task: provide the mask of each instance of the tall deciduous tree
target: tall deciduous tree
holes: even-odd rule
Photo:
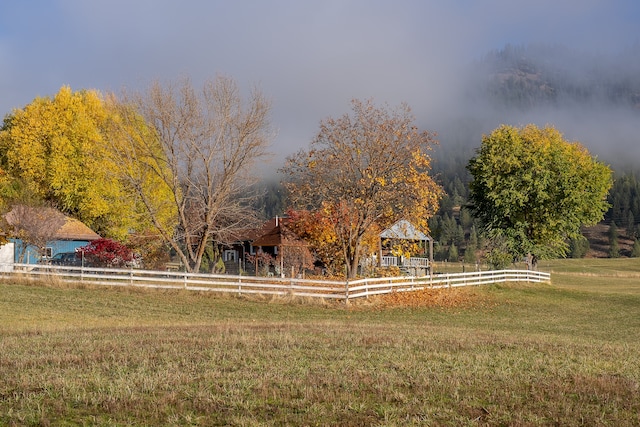
[[[249,207],[252,198],[248,188],[256,181],[255,168],[268,154],[267,148],[272,136],[269,120],[271,103],[257,88],[251,91],[247,100],[243,100],[239,88],[233,79],[221,76],[205,83],[200,91],[196,91],[188,78],[165,85],[155,81],[145,93],[122,94],[120,112],[125,132],[138,148],[121,150],[123,162],[144,164],[147,172],[157,177],[171,195],[165,201],[171,203],[177,215],[176,226],[168,227],[161,219],[156,208],[161,201],[142,184],[146,176],[128,172],[127,177],[136,195],[146,208],[148,216],[165,241],[173,248],[189,271],[198,271],[207,246],[213,242],[227,242],[234,239],[234,233],[247,227],[254,219],[254,213]],[[147,134],[145,128],[134,124],[141,116],[154,132]],[[135,128],[144,133],[136,134]]]
[[[608,207],[606,196],[612,184],[612,173],[609,167],[592,157],[580,143],[566,141],[561,133],[553,127],[538,128],[534,125],[528,125],[521,128],[503,125],[484,137],[475,157],[470,160],[468,167],[473,179],[470,185],[470,202],[475,215],[481,220],[491,236],[504,240],[513,256],[526,257],[533,269],[538,259],[567,255],[569,238],[579,236],[580,226],[594,224],[601,220]]]
[[[37,198],[84,222],[102,235],[124,240],[129,232],[145,226],[136,212],[140,208],[130,196],[131,192],[126,183],[119,179],[109,146],[116,142],[107,125],[113,118],[114,112],[108,109],[100,93],[93,90],[73,91],[65,85],[54,97],[38,98],[22,109],[16,110],[6,117],[0,133],[0,159],[2,167],[12,181],[10,198],[17,202],[23,202],[23,197]]]
[[[298,209],[308,209],[320,212],[326,217],[336,236],[346,268],[348,277],[355,277],[361,256],[363,237],[376,223],[381,229],[401,218],[407,219],[423,231],[428,231],[427,221],[436,211],[441,193],[441,189],[429,174],[431,160],[428,152],[435,142],[434,135],[426,131],[421,131],[413,124],[414,118],[408,106],[404,105],[394,109],[377,107],[370,101],[353,100],[352,105],[353,115],[346,114],[337,119],[329,118],[321,122],[319,134],[312,141],[308,150],[302,150],[288,158],[282,170],[289,176],[286,184],[293,206]]]

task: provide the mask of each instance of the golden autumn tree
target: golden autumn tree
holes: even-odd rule
[[[319,210],[302,210],[288,209],[286,213],[288,218],[288,227],[300,238],[309,244],[315,256],[324,265],[325,273],[331,276],[343,274],[345,267],[345,263],[342,254],[342,246],[332,222],[328,214],[331,210],[331,203],[323,203]],[[363,253],[374,253],[378,251],[380,229],[375,223],[365,234],[362,240]]]
[[[14,183],[11,198],[18,202],[27,195],[31,198],[35,197],[47,204],[55,206],[63,212],[82,221],[102,235],[125,241],[130,231],[142,231],[150,227],[140,214],[143,208],[134,197],[129,183],[121,178],[120,165],[112,149],[126,139],[114,132],[111,123],[118,121],[117,112],[107,104],[100,93],[94,90],[73,91],[65,85],[55,96],[38,98],[23,108],[15,110],[6,117],[0,133],[0,156],[1,166]],[[163,189],[150,179],[143,183],[161,193]]]
[[[341,248],[336,234],[327,217],[322,213],[321,209],[315,211],[287,209],[288,227],[300,238],[309,243],[315,255],[318,259],[325,267],[328,274],[333,276],[337,272],[342,271],[344,267],[344,261],[341,255]]]
[[[172,172],[166,161],[155,131],[132,106],[121,103],[112,93],[107,97],[106,104],[110,114],[106,127],[110,137],[107,144],[109,149],[108,159],[114,166],[112,172],[127,190],[135,209],[131,214],[135,216],[137,226],[128,236],[129,244],[145,255],[144,260],[145,266],[159,268],[169,260],[166,240],[172,237],[178,222],[178,213],[173,201],[174,197],[171,188],[167,183],[173,180]]]
[[[6,118],[4,127],[0,133],[0,147],[7,172],[16,179],[22,180],[27,187],[44,200],[57,206],[63,211],[78,218],[101,233],[120,235],[128,228],[123,212],[128,212],[126,192],[109,173],[110,166],[106,161],[107,151],[102,128],[107,116],[99,93],[95,91],[84,91],[74,92],[66,85],[52,98],[38,98],[22,109],[16,110]]]
[[[383,228],[401,218],[407,219],[424,232],[428,231],[427,221],[436,212],[442,190],[429,174],[431,159],[428,152],[436,142],[432,133],[420,130],[413,124],[414,118],[406,103],[394,109],[377,107],[370,101],[353,100],[352,105],[352,115],[346,114],[339,118],[330,118],[321,122],[319,133],[312,141],[308,150],[301,150],[288,158],[282,170],[287,176],[285,184],[294,209],[320,212],[334,233],[349,278],[355,277],[363,250],[363,243],[368,232],[374,227]]]

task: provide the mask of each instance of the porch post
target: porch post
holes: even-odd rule
[[[282,244],[278,246],[278,248],[280,259],[280,275],[283,279],[285,277],[284,266],[284,255],[283,246]],[[276,223],[277,221],[278,220],[276,216]]]
[[[430,237],[429,242],[429,260],[430,264],[433,263],[433,241]]]

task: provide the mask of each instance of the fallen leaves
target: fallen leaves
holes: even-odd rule
[[[485,308],[495,306],[497,303],[489,295],[477,291],[471,288],[440,288],[438,289],[426,288],[421,290],[406,292],[395,292],[381,296],[380,299],[381,304],[386,307],[429,307],[452,308]]]

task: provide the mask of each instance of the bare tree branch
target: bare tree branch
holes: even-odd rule
[[[147,210],[154,225],[191,271],[198,271],[207,245],[213,242],[226,242],[237,231],[248,226],[255,220],[253,212],[248,208],[250,200],[249,189],[255,181],[254,166],[268,155],[267,149],[272,135],[269,120],[271,104],[260,91],[254,88],[245,104],[238,87],[231,78],[218,76],[215,80],[206,82],[198,94],[188,78],[164,86],[157,82],[153,83],[146,93],[123,94],[120,103],[123,114],[131,119],[138,113],[153,130],[153,136],[131,138],[136,145],[126,150],[131,162],[141,162],[162,181],[163,185],[169,189],[177,217],[175,229],[168,229],[155,215],[149,192],[140,182],[140,178],[128,173],[128,178]]]
[[[23,262],[26,251],[29,246],[35,246],[42,256],[44,249],[49,242],[53,241],[57,233],[66,222],[66,217],[56,209],[45,207],[32,206],[21,204],[16,204],[12,208],[5,216],[6,221],[12,229],[12,234],[23,242],[18,259]]]

